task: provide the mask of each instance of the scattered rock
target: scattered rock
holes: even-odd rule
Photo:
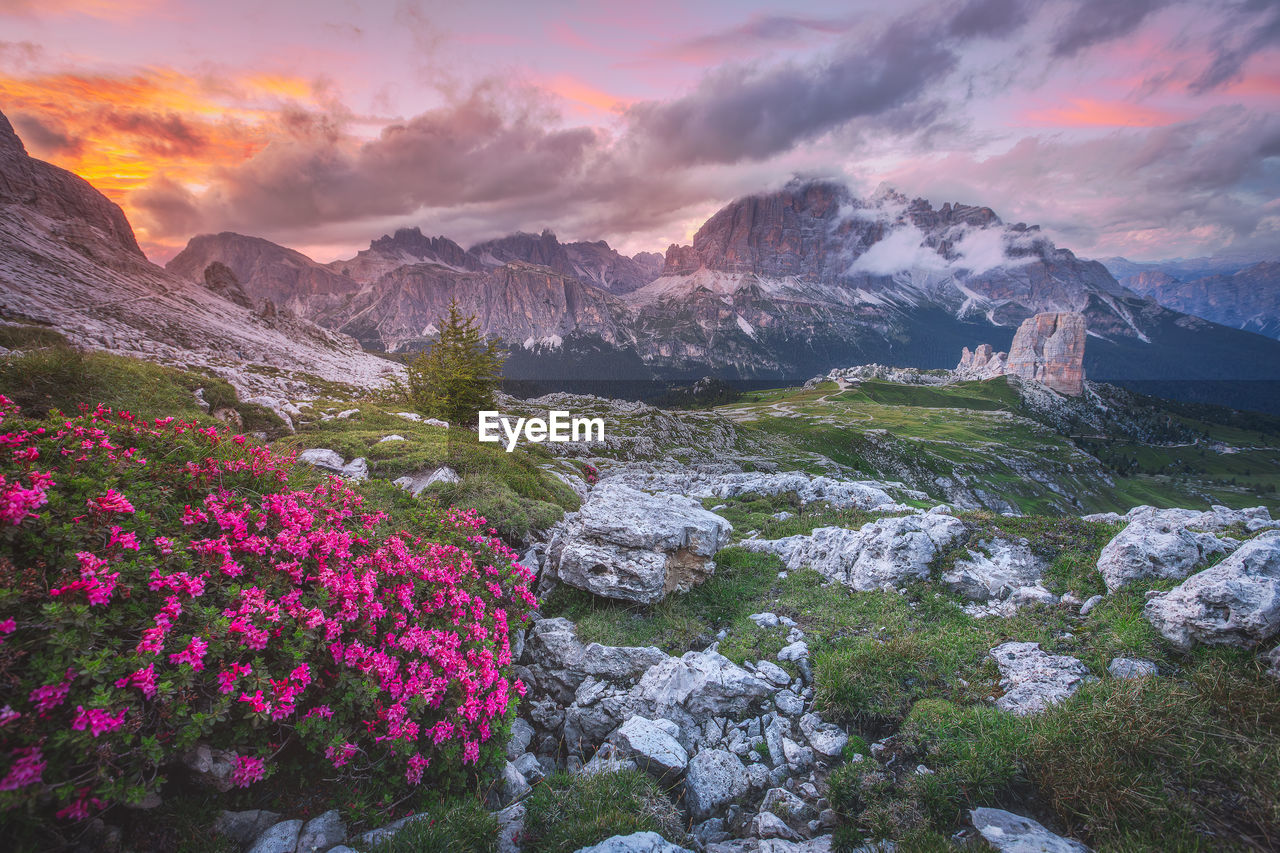
[[[211,748],[208,744],[200,743],[183,755],[183,763],[194,775],[197,782],[205,786],[210,787],[222,793],[229,791],[232,786],[232,776],[236,758],[235,754],[224,750]]]
[[[461,481],[460,476],[451,468],[447,466],[416,474],[403,476],[394,480],[393,484],[412,493],[416,497],[432,485],[437,483],[448,484],[454,484]]]
[[[213,833],[226,837],[245,847],[268,829],[278,823],[281,815],[275,812],[254,809],[245,811],[223,811],[213,824]]]
[[[798,716],[804,713],[804,700],[790,689],[786,689],[778,692],[774,697],[774,701],[778,711],[788,716]]]
[[[777,658],[781,661],[797,661],[809,657],[809,651],[807,643],[802,640],[797,640],[790,643],[778,652]]]
[[[533,728],[527,721],[520,717],[516,717],[512,723],[510,737],[506,747],[508,760],[514,761],[527,751],[535,733]]]
[[[700,820],[709,817],[718,809],[746,793],[750,787],[746,769],[740,760],[730,752],[718,749],[700,751],[690,760],[686,774],[685,787],[688,805],[695,819]]]
[[[1158,667],[1154,662],[1144,659],[1115,658],[1108,664],[1108,672],[1114,677],[1124,679],[1133,679],[1158,676]]]
[[[1038,586],[1046,567],[1045,562],[1031,551],[1026,540],[1015,542],[1001,539],[980,542],[975,548],[968,549],[968,558],[957,560],[953,568],[942,575],[942,583],[972,601],[986,601],[992,599],[1006,599],[1018,589]]]
[[[342,473],[345,464],[342,456],[332,449],[315,448],[301,451],[296,460],[333,473]]]
[[[798,840],[799,836],[779,817],[768,811],[763,811],[755,816],[748,824],[748,832],[751,837],[762,839],[768,839],[779,838],[787,840]]]
[[[837,726],[823,721],[818,715],[811,713],[800,717],[799,725],[803,734],[815,751],[828,758],[834,758],[842,753],[849,740],[848,734]]]
[[[302,820],[288,820],[276,824],[265,831],[254,842],[248,853],[295,853],[300,833],[304,824]]]
[[[1086,616],[1103,601],[1103,595],[1094,595],[1085,601],[1081,606],[1079,611],[1081,616]]]
[[[672,780],[683,774],[689,760],[687,752],[675,738],[655,722],[640,716],[633,716],[615,732],[611,739],[621,756],[633,759],[638,767],[661,780]]]
[[[996,662],[1001,674],[1001,686],[1005,692],[996,702],[997,707],[1018,715],[1029,715],[1038,713],[1073,694],[1086,680],[1092,678],[1085,664],[1074,658],[1063,655],[1050,655],[1041,650],[1038,643],[1010,642],[992,649],[990,653]]]
[[[397,434],[393,434],[381,438],[378,443],[397,442],[401,442],[406,441],[406,438]]]
[[[347,419],[360,414],[360,409],[349,409],[339,412],[334,416],[338,419]]]
[[[1198,532],[1192,526],[1206,514],[1176,509],[1164,510],[1147,507],[1140,507],[1128,514],[1129,524],[1104,547],[1098,559],[1097,566],[1111,593],[1138,580],[1154,578],[1184,578],[1212,555],[1229,552],[1238,544],[1234,540],[1222,539],[1212,533]]]
[[[630,835],[615,835],[595,845],[582,848],[576,853],[692,853],[692,851],[668,841],[656,832],[638,832]]]
[[[1280,531],[1265,533],[1247,542],[1219,564],[1196,574],[1168,592],[1152,594],[1144,609],[1145,616],[1163,636],[1184,651],[1197,643],[1255,648],[1280,633]]]
[[[367,460],[363,457],[358,457],[342,467],[341,474],[344,478],[355,481],[363,481],[368,479],[369,473]]]
[[[284,425],[288,432],[294,433],[295,429],[288,406],[290,405],[287,400],[269,396],[256,396],[248,398],[243,402],[259,405],[270,410],[283,421]]]
[[[926,513],[880,519],[855,530],[839,527],[817,528],[812,533],[773,540],[751,540],[740,543],[749,550],[778,553],[790,571],[809,566],[827,577],[860,591],[897,589],[907,581],[928,578],[930,562],[941,552],[963,537],[966,529],[960,520],[943,512],[932,510]]]
[[[552,539],[549,548],[549,566],[552,576],[569,585],[605,597],[644,603],[657,602],[673,591],[687,591],[714,573],[714,554],[728,543],[732,525],[690,499],[670,494],[651,495],[621,484],[605,481],[592,490],[580,511],[565,520]]]
[[[1089,848],[1079,842],[1057,836],[1035,821],[1000,809],[979,808],[970,811],[970,818],[974,827],[993,848],[1004,853],[1090,853]]]
[[[517,802],[499,811],[495,815],[499,827],[498,836],[497,853],[520,853],[519,839],[523,832],[524,824],[527,813],[527,807],[522,802]]]

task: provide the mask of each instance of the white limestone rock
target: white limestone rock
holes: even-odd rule
[[[604,482],[591,491],[580,511],[566,518],[553,536],[549,549],[549,574],[566,584],[604,597],[652,604],[674,591],[686,591],[704,581],[714,572],[714,555],[728,543],[732,527],[726,520],[702,508],[696,501],[676,495],[651,495],[618,483]]]
[[[1170,591],[1153,594],[1146,603],[1144,613],[1153,626],[1177,648],[1186,650],[1197,644],[1226,645],[1249,649],[1256,648],[1280,633],[1280,531],[1271,531],[1248,541],[1222,562],[1192,576]]]
[[[1005,693],[996,700],[997,707],[1021,716],[1036,714],[1070,696],[1088,679],[1093,679],[1086,665],[1078,659],[1063,655],[1050,655],[1041,650],[1038,643],[1020,642],[1007,642],[990,651],[1001,673],[1001,686]]]

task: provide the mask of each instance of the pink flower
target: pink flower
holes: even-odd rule
[[[113,488],[109,488],[105,494],[94,499],[90,499],[87,504],[90,509],[107,514],[113,513],[128,514],[135,512],[134,506],[120,493]]]
[[[91,808],[100,808],[102,804],[99,799],[88,797],[89,788],[82,788],[79,792],[80,796],[75,802],[56,812],[55,816],[61,819],[83,820],[89,816]]]
[[[61,705],[65,700],[69,692],[71,683],[75,675],[75,671],[69,668],[66,672],[62,683],[45,685],[32,690],[29,695],[29,701],[35,703],[37,712],[42,715],[48,711]]]
[[[123,688],[131,683],[141,691],[146,698],[153,698],[157,691],[156,676],[153,662],[129,675],[114,682],[117,688]]]
[[[109,549],[118,545],[122,548],[137,551],[140,549],[135,532],[123,532],[122,528],[117,525],[113,525],[111,529],[111,534],[108,546]]]
[[[22,717],[21,713],[14,710],[8,705],[0,709],[0,728],[1,728]]]
[[[262,779],[265,775],[266,765],[265,760],[255,757],[243,756],[237,756],[231,779],[233,785],[240,787],[246,787]]]
[[[15,759],[4,779],[0,781],[0,791],[7,791],[16,790],[42,781],[42,775],[47,763],[38,747],[14,749],[10,755]]]
[[[77,714],[72,723],[72,728],[79,731],[89,728],[93,737],[97,738],[103,734],[113,731],[121,726],[128,709],[123,707],[117,715],[112,715],[107,711],[99,709],[85,709],[81,706],[77,706]]]
[[[180,652],[170,654],[169,659],[172,663],[179,664],[185,663],[191,665],[194,670],[198,672],[204,669],[204,660],[209,644],[199,636],[194,636],[185,649]]]

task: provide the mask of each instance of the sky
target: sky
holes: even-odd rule
[[[796,176],[838,178],[866,196],[885,183],[913,197],[989,206],[1007,222],[1039,223],[1059,244],[1089,258],[1119,255],[1142,260],[1229,253],[1252,258],[1280,258],[1280,2],[1276,0],[1034,0],[775,2],[757,0],[530,2],[403,0],[0,0],[0,105],[32,154],[82,175],[125,209],[148,256],[163,264],[195,234],[228,230],[266,237],[324,261],[350,256],[379,235],[410,225],[469,244],[516,231],[554,230],[562,240],[603,239],[627,254],[686,242],[709,216],[735,197],[774,190]]]

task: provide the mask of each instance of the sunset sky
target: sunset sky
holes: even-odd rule
[[[1007,221],[1040,222],[1060,244],[1092,258],[1118,254],[1144,259],[1235,252],[1259,258],[1280,256],[1280,3],[1273,0],[1098,0],[935,2],[613,2],[355,2],[351,0],[219,0],[0,0],[0,104],[33,154],[81,174],[124,207],[151,259],[164,262],[195,233],[230,230],[267,237],[326,261],[351,254],[382,233],[407,224],[469,244],[501,233],[550,227],[563,239],[604,239],[628,253],[685,241],[718,206],[739,195],[775,188],[795,175],[839,176],[866,194],[884,181],[911,195],[991,206]]]

